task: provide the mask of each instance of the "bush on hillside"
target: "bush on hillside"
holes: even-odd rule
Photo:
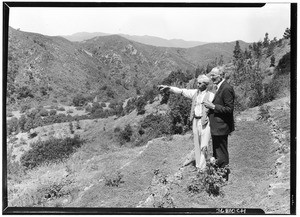
[[[101,106],[98,102],[93,102],[91,109],[90,113],[91,112],[92,113],[99,109],[102,109],[103,110]]]
[[[147,115],[140,123],[140,126],[137,131],[133,134],[132,139],[134,141],[134,145],[137,146],[145,145],[148,141],[152,140],[152,139],[160,137],[164,135],[171,135],[172,131],[172,123],[171,118],[167,115],[163,115],[149,114],[151,115]]]
[[[20,111],[20,113],[24,113],[30,109],[31,108],[30,105],[26,104],[24,105],[22,105]]]
[[[49,112],[45,109],[43,109],[45,108],[41,109],[39,113],[40,115],[40,116],[44,117],[48,116]]]
[[[224,179],[226,173],[229,173],[229,167],[228,165],[223,168],[216,167],[215,164],[212,163],[208,161],[206,168],[204,180],[203,178],[203,184],[207,193],[210,195],[217,196],[223,195],[222,187],[225,183],[226,181],[225,177]]]
[[[150,89],[146,89],[145,93],[143,95],[143,99],[144,97],[145,101],[150,103],[151,104],[153,103],[155,98],[158,94],[159,92],[155,89],[157,88],[152,88]]]
[[[85,107],[85,111],[87,112],[91,112],[92,110],[92,106],[88,105]]]
[[[270,107],[268,106],[260,106],[259,109],[258,120],[262,120],[264,121],[268,120],[271,116],[269,112]]]
[[[82,145],[84,141],[80,139],[79,135],[74,137],[75,138],[69,138],[62,139],[52,138],[46,141],[39,141],[31,144],[31,149],[23,154],[20,160],[22,166],[26,167],[27,169],[31,169],[45,163],[56,162],[54,161],[62,160],[67,158],[73,153]]]
[[[139,97],[136,102],[137,114],[140,115],[144,114],[145,112],[145,106],[147,103],[145,99],[143,98],[145,97]]]
[[[77,94],[73,99],[73,101],[72,101],[75,106],[83,106],[87,101],[87,99],[81,94]]]
[[[34,96],[31,89],[29,89],[31,88],[27,86],[23,86],[17,89],[17,99],[30,98],[34,98]]]
[[[273,80],[269,83],[264,85],[264,90],[263,103],[266,103],[274,100],[274,98],[275,100],[279,91],[280,87],[281,84],[275,79],[271,79]]]
[[[118,134],[118,138],[121,145],[125,144],[126,142],[130,142],[131,138],[131,137],[133,133],[132,127],[128,124],[127,124],[124,129],[119,132]]]
[[[169,114],[171,118],[172,122],[172,132],[175,134],[180,134],[184,133],[191,128],[191,124],[189,120],[191,105],[191,100],[183,96],[179,95],[171,94],[168,103],[170,110]]]
[[[167,135],[172,133],[172,123],[170,117],[166,115],[161,115],[149,114],[143,119],[140,125],[142,129],[145,129],[142,131],[141,129],[141,132],[145,131],[145,132],[150,131],[155,132],[155,136],[158,137],[165,134]]]
[[[124,109],[124,113],[127,114],[131,113],[136,107],[136,104],[137,98],[132,98],[128,100],[125,108]]]
[[[283,74],[290,73],[291,69],[290,60],[290,52],[286,53],[279,61],[277,67],[276,65],[276,70],[277,70],[279,74]]]
[[[49,115],[52,116],[57,114],[57,111],[53,109],[52,108],[49,112]]]
[[[125,182],[124,181],[123,179],[122,181],[123,175],[118,171],[116,175],[109,177],[104,177],[105,181],[105,186],[114,187],[119,187],[120,184]]]
[[[11,118],[11,119],[7,121],[7,135],[11,135],[13,132],[17,132],[19,130],[19,126],[18,119],[15,117]]]
[[[68,109],[67,112],[69,114],[73,113],[74,112],[73,109]]]
[[[19,119],[19,127],[20,131],[24,131],[26,129],[24,127],[27,120],[26,116],[25,115],[21,115],[21,117]]]
[[[60,107],[56,110],[61,111],[65,111],[65,108],[64,107]]]
[[[94,108],[92,110],[90,115],[92,119],[103,118],[107,117],[106,116],[106,112],[103,111],[102,107],[98,107],[95,111]]]
[[[181,85],[186,83],[192,78],[190,77],[189,77],[185,74],[183,73],[181,69],[180,69],[176,71],[172,71],[168,76],[168,77],[163,80],[161,84],[166,85],[170,85],[174,83],[179,84],[177,85]]]

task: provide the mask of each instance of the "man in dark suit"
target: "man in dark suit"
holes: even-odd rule
[[[224,70],[220,67],[213,68],[209,74],[214,85],[216,85],[217,89],[215,96],[212,102],[206,101],[202,103],[209,109],[209,116],[211,131],[213,147],[213,156],[216,160],[216,164],[220,167],[224,167],[229,164],[228,143],[228,136],[234,129],[234,119],[233,115],[235,94],[232,86],[228,84],[224,78]],[[228,181],[228,172],[225,177]]]

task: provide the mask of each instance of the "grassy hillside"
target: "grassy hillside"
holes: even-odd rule
[[[127,124],[135,126],[147,115],[155,110],[162,111],[168,108],[155,102],[152,106],[148,106],[145,116],[140,116],[134,111],[129,115],[118,119],[111,118],[79,122],[80,128],[74,132],[86,140],[85,144],[67,159],[62,162],[45,164],[23,173],[16,166],[13,173],[9,174],[8,185],[9,206],[79,207],[147,207],[204,208],[227,207],[246,208],[261,208],[268,213],[289,213],[289,176],[290,172],[289,137],[290,128],[289,121],[290,108],[289,103],[289,98],[283,98],[266,104],[267,114],[258,107],[245,111],[236,117],[237,123],[237,129],[229,138],[230,166],[231,170],[230,181],[221,188],[222,197],[210,196],[197,181],[197,173],[192,171],[192,166],[182,167],[183,163],[193,147],[192,136],[190,132],[184,135],[167,136],[155,139],[142,146],[132,146],[132,142],[120,146],[113,130],[117,127],[123,128]],[[52,127],[55,133],[64,127],[60,124]],[[39,137],[50,130],[35,130]],[[12,147],[17,146],[24,147],[18,140],[12,143]],[[69,126],[67,125],[64,137],[70,135]],[[196,191],[188,186],[196,185],[200,188]],[[28,136],[24,134],[23,141]],[[211,146],[209,152],[211,157]]]

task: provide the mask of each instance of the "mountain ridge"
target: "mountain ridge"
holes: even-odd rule
[[[63,37],[69,40],[74,42],[78,42],[86,40],[91,39],[98,36],[119,35],[130,40],[131,40],[145,44],[150,45],[164,47],[171,47],[188,48],[208,43],[207,42],[193,41],[188,41],[181,39],[165,39],[160,37],[154,36],[145,35],[141,36],[135,35],[121,34],[123,33],[114,34],[98,32],[88,33],[90,32],[78,32],[80,33],[75,33],[71,35],[64,35],[60,36]]]

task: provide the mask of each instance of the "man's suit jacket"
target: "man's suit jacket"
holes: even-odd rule
[[[216,136],[227,135],[234,131],[234,116],[233,118],[234,102],[235,94],[232,86],[230,85],[225,81],[224,81],[216,93],[213,101],[212,102],[215,106],[215,110],[210,110],[209,115],[211,131],[211,135]]]

